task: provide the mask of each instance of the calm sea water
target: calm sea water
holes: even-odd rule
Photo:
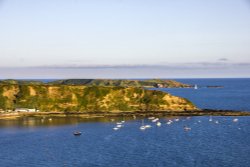
[[[193,85],[197,84],[199,88],[195,90],[196,89],[185,88],[179,89],[181,88],[173,89],[174,88],[168,89],[164,88],[159,90],[165,91],[178,96],[184,97],[192,101],[196,105],[200,108],[219,109],[224,109],[246,111],[250,111],[250,78],[246,79],[175,79],[178,81],[189,84]],[[206,86],[223,86],[223,88],[206,88]]]
[[[108,118],[91,119],[87,120],[82,118],[73,117],[59,118],[52,118],[46,117],[42,118],[24,118],[13,120],[0,120],[0,167],[11,167],[15,166],[24,167],[44,166],[63,167],[86,167],[99,166],[103,167],[112,166],[118,166],[123,167],[132,166],[153,167],[151,166],[174,167],[209,167],[220,166],[230,167],[234,166],[239,167],[250,167],[250,117],[238,117],[239,122],[233,122],[234,117],[212,117],[213,122],[208,120],[211,117],[203,116],[202,117],[169,117],[160,118],[161,126],[159,127],[146,118],[115,118],[115,121]],[[221,85],[225,88],[217,89],[213,89],[201,88],[197,90],[189,89],[162,89],[177,95],[181,95],[188,98],[201,108],[213,108],[224,109],[249,110],[249,104],[243,103],[249,101],[249,91],[250,79],[218,80],[193,80],[180,80],[193,84],[198,84],[198,86],[209,85]],[[116,131],[113,130],[117,121],[125,120],[124,127]],[[144,124],[149,124],[153,127],[142,131],[138,128],[142,125],[142,120],[144,120]],[[84,133],[80,136],[75,136],[72,134],[75,130],[79,130]],[[191,131],[184,131],[183,126],[191,127]],[[171,125],[165,124],[169,120],[174,120]]]

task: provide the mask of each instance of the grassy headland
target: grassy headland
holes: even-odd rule
[[[40,116],[44,115],[53,116],[65,116],[72,115],[86,117],[125,116],[133,115],[138,116],[148,116],[152,115],[165,116],[193,116],[210,115],[239,116],[250,115],[250,112],[240,112],[221,110],[203,110],[199,109],[187,99],[179,97],[160,91],[143,89],[143,87],[189,87],[190,85],[183,84],[172,80],[147,80],[143,81],[133,80],[82,80],[60,80],[48,83],[37,81],[5,80],[0,82],[0,113],[1,111],[0,118],[11,118],[23,116]],[[13,112],[18,108],[26,108],[39,110],[39,112]]]
[[[0,84],[0,109],[5,110],[13,110],[17,108],[32,108],[37,109],[43,112],[108,112],[117,112],[140,111],[178,111],[195,110],[197,109],[189,100],[171,95],[160,91],[147,90],[136,87],[118,87],[120,86],[113,87],[93,86],[71,85],[67,85],[59,84],[55,85],[43,84]]]

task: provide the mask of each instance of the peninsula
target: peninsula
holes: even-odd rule
[[[156,90],[149,90],[144,87],[156,87],[160,84],[164,87],[188,87],[189,85],[170,80],[148,80],[144,81],[130,80],[80,80],[62,80],[46,83],[38,81],[6,80],[0,81],[0,118],[15,116],[55,115],[58,116],[72,115],[97,116],[142,115],[160,115],[184,116],[199,115],[223,115],[234,116],[249,115],[250,113],[248,112],[222,111],[224,110],[199,109],[191,102],[187,99],[175,96],[168,93]]]
[[[74,111],[81,112],[113,112],[136,111],[179,111],[198,110],[189,100],[171,95],[160,91],[143,89],[144,88],[132,87],[120,87],[118,86],[114,87],[94,86],[72,85],[67,85],[59,84],[61,85],[38,84],[0,84],[0,109],[5,110],[14,110],[18,108],[23,108],[36,109],[43,112],[48,112],[52,111],[61,112],[70,112]]]

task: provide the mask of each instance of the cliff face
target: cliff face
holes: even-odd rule
[[[132,87],[127,88],[119,87],[83,86],[57,85],[35,85],[3,84],[0,87],[0,109],[4,109],[27,108],[35,108],[41,111],[74,111],[87,112],[98,111],[109,112],[132,111],[172,111],[195,110],[196,108],[191,102],[186,99],[174,96],[163,92],[150,90],[145,90],[140,88]]]

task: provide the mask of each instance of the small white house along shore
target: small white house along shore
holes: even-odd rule
[[[10,109],[6,110],[0,109],[0,114],[9,113],[30,113],[39,112],[40,110],[32,108],[17,108],[13,109],[12,110]]]
[[[27,108],[17,108],[13,111],[18,112],[39,112],[39,110],[35,109],[31,108],[33,109]]]

